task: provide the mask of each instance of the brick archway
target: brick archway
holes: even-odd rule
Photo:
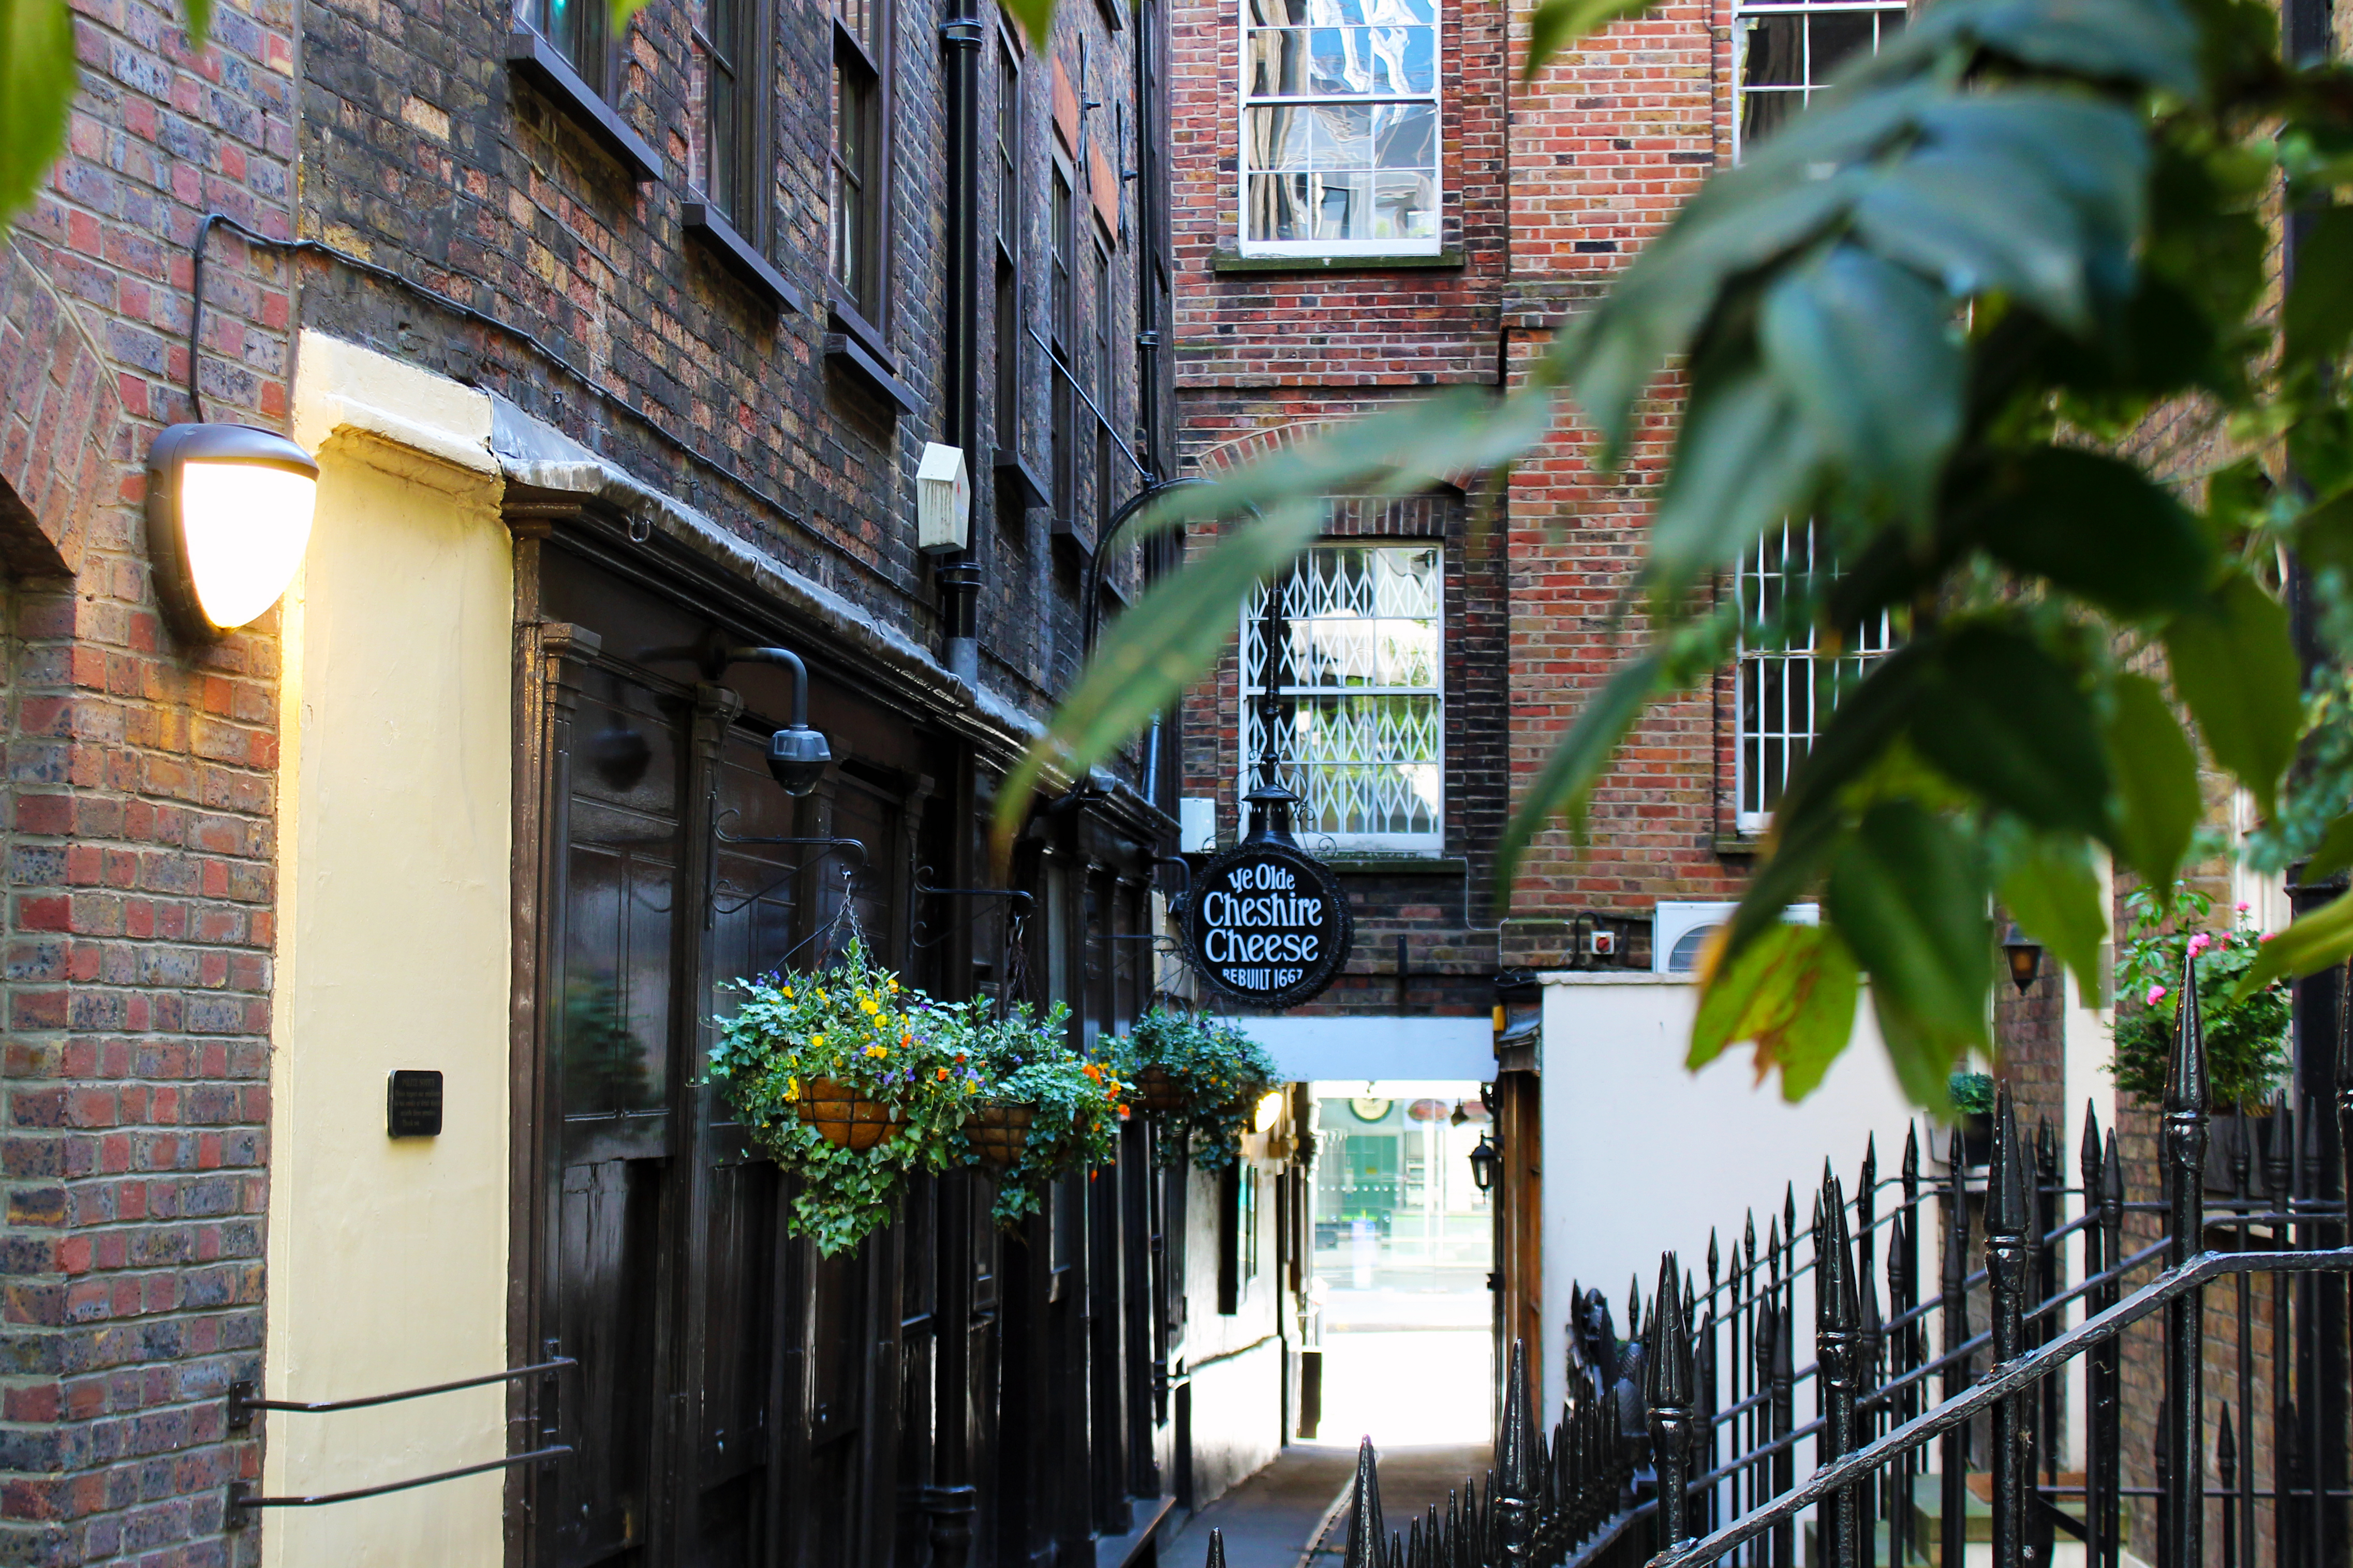
[[[119,499],[118,475],[138,460],[112,375],[69,303],[23,251],[21,239],[0,243],[0,566],[17,578],[73,577],[79,569],[92,516]]]

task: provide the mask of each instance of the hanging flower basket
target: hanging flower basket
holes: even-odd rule
[[[1027,1149],[1031,1123],[1038,1108],[1026,1104],[987,1104],[976,1109],[965,1122],[964,1131],[974,1154],[982,1164],[1002,1171],[1019,1162]]]
[[[902,1111],[893,1103],[863,1096],[853,1086],[835,1079],[819,1078],[804,1082],[796,1108],[799,1121],[811,1125],[827,1142],[856,1152],[869,1150],[894,1137],[905,1121]]]
[[[1232,1163],[1255,1100],[1280,1081],[1279,1069],[1260,1046],[1232,1024],[1175,1009],[1156,1008],[1145,1014],[1122,1043],[1122,1055],[1136,1079],[1134,1104],[1164,1118],[1156,1155],[1165,1166],[1180,1163],[1188,1145],[1196,1166],[1213,1173]]]
[[[909,1177],[964,1165],[972,1159],[964,1124],[985,1088],[974,1038],[984,1004],[940,1004],[901,984],[854,942],[838,963],[821,973],[769,975],[736,983],[744,998],[733,1016],[723,1019],[710,1061],[711,1073],[762,1151],[797,1179],[787,1226],[829,1256],[849,1249],[891,1220]]]

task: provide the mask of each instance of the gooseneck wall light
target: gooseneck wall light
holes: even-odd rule
[[[766,763],[773,777],[789,796],[806,797],[818,786],[832,758],[826,737],[807,725],[808,685],[806,666],[798,656],[786,649],[768,646],[729,648],[723,657],[722,667],[754,661],[786,667],[793,678],[793,705],[789,724],[773,732]]]
[[[160,604],[174,631],[185,640],[202,643],[254,621],[280,598],[301,563],[313,521],[318,465],[298,445],[280,434],[237,425],[203,423],[171,426],[155,439],[147,462],[146,500],[150,551]]]

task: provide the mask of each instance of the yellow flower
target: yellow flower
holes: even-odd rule
[[[795,994],[791,987],[787,986],[783,988],[782,993],[783,997],[786,999],[792,999]]]
[[[821,1033],[813,1033],[810,1037],[810,1045],[813,1049],[822,1048],[824,1042],[824,1038]]]
[[[788,1077],[787,1081],[786,1097],[788,1101],[797,1101],[800,1092],[797,1079],[794,1077]]]

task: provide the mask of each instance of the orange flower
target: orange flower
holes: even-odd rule
[[[935,1069],[936,1079],[942,1081],[947,1080],[949,1074],[947,1068],[943,1067]]]
[[[1093,1080],[1100,1082],[1103,1076],[1100,1068],[1094,1064],[1089,1063],[1082,1066],[1082,1071]]]

